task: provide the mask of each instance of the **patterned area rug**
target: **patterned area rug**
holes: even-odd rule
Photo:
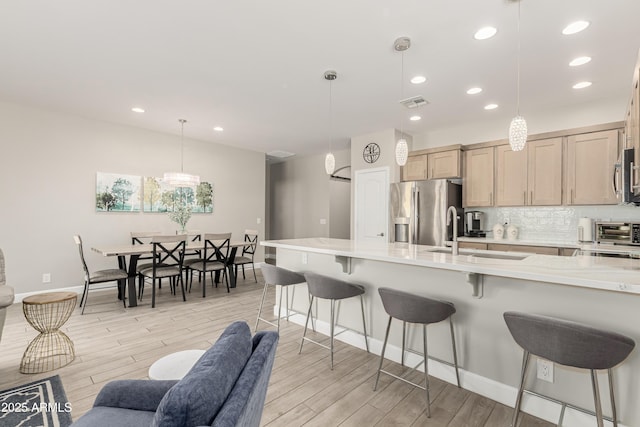
[[[0,426],[5,427],[67,427],[72,423],[71,412],[71,406],[66,396],[60,379],[58,375],[5,390],[0,392]]]

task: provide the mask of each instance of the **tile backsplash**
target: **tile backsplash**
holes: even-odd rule
[[[506,223],[515,225],[519,230],[518,240],[525,240],[555,242],[575,242],[577,238],[577,227],[579,218],[588,217],[595,220],[618,221],[640,221],[640,207],[609,205],[602,206],[570,206],[548,207],[507,207],[478,209],[485,213],[485,223],[484,227],[488,232],[486,237],[492,237],[491,228],[498,223],[504,224]]]

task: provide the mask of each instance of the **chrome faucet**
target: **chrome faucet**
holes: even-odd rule
[[[452,251],[452,255],[459,255],[458,241],[457,238],[458,232],[457,228],[458,220],[457,210],[454,206],[450,206],[447,211],[447,223],[446,221],[447,226],[451,225],[453,219],[453,232]]]

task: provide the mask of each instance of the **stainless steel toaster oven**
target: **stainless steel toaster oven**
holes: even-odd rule
[[[598,243],[602,243],[626,245],[640,245],[640,223],[626,222],[596,222],[596,240]]]

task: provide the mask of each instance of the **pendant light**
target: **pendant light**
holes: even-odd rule
[[[328,175],[332,175],[335,170],[335,158],[332,152],[333,123],[332,108],[332,82],[337,79],[337,75],[336,71],[329,70],[324,73],[325,80],[329,81],[329,119],[330,125],[329,152],[325,158],[325,170]]]
[[[521,0],[517,0],[518,4],[517,41],[517,113],[510,123],[509,132],[509,141],[512,151],[520,151],[524,149],[527,141],[527,124],[525,119],[520,114],[520,6]]]
[[[187,121],[184,119],[177,120],[181,123],[181,167],[180,172],[168,172],[164,173],[163,181],[173,186],[178,187],[194,187],[200,184],[200,176],[184,173],[183,163],[184,151],[184,125]]]
[[[403,133],[403,117],[401,114],[400,121],[400,138],[397,142],[395,150],[396,163],[400,166],[404,166],[406,164],[408,157],[408,145]],[[409,49],[411,43],[409,37],[400,37],[394,41],[394,49],[399,52],[401,52],[401,99],[404,99],[404,51]]]

